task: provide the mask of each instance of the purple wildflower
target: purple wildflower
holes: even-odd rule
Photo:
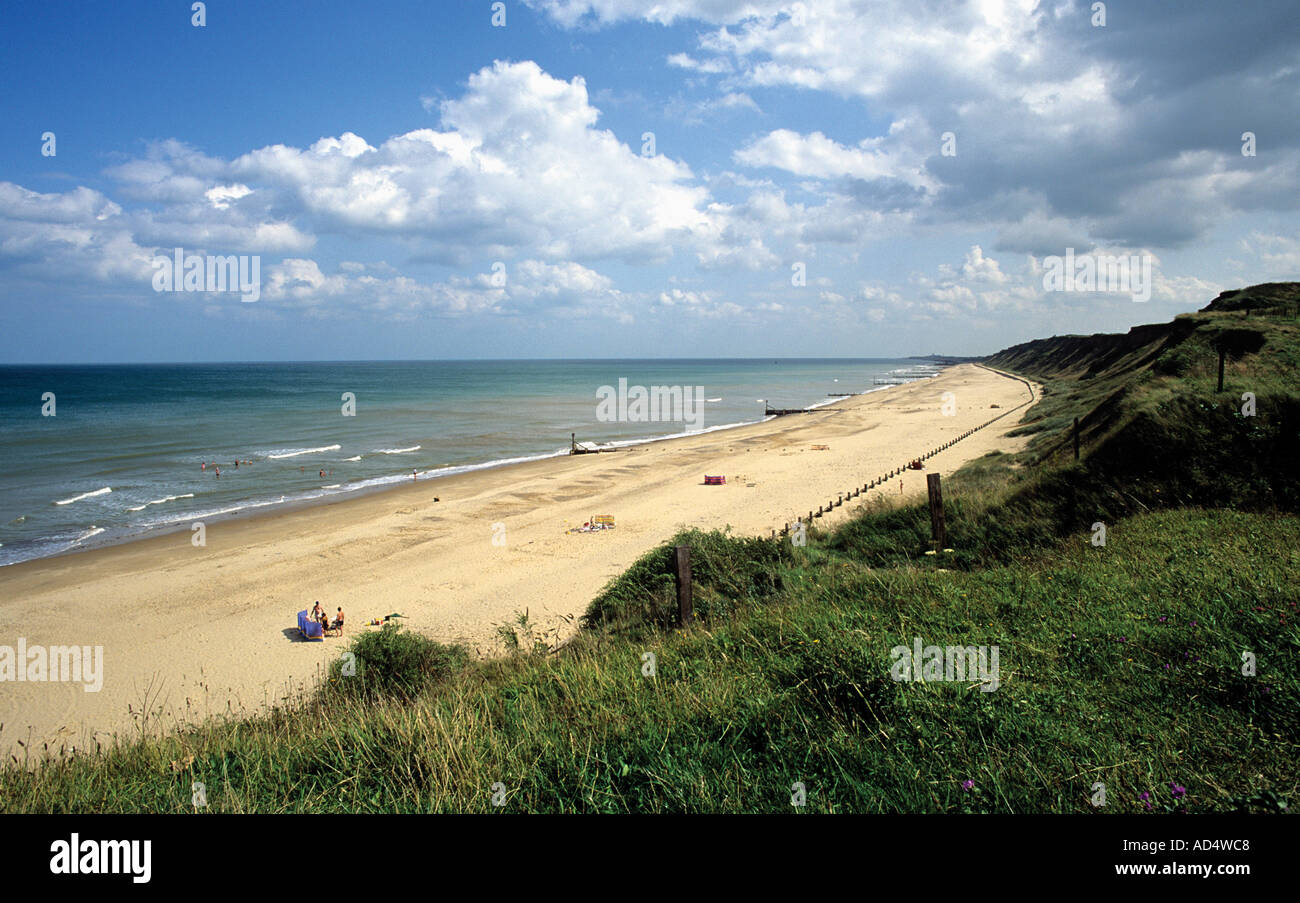
[[[969,779],[962,782],[962,788],[968,791],[973,789],[975,782]]]
[[[1172,794],[1175,799],[1180,799],[1186,795],[1186,788],[1175,783],[1174,781],[1169,782]]]

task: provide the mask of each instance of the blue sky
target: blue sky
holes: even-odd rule
[[[1295,278],[1300,270],[1300,30],[1290,3],[1105,3],[1105,25],[1091,3],[988,0],[967,3],[846,0],[505,0],[505,27],[493,26],[493,2],[207,3],[201,28],[188,2],[8,3],[0,12],[7,50],[0,68],[0,362],[553,357],[979,354],[1042,335],[1123,329],[1201,306],[1227,287]],[[1123,292],[1046,291],[1042,263],[1070,247],[1079,255],[1137,255],[1152,262],[1151,300],[1141,304]],[[155,292],[155,258],[179,248],[193,254],[256,256],[262,286],[253,304],[227,292]],[[1255,134],[1255,155],[1242,155],[1242,133]]]

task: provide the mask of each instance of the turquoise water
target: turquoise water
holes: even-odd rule
[[[828,403],[828,393],[870,391],[879,378],[921,373],[928,365],[906,360],[731,359],[725,360],[470,361],[58,366],[0,366],[0,565],[137,537],[147,533],[339,496],[410,480],[413,469],[424,479],[568,452],[571,432],[581,441],[625,444],[763,420],[764,399],[775,409]],[[598,393],[603,385],[617,389],[621,378],[630,386],[678,386],[706,398],[698,422],[674,405],[653,422],[607,421],[599,416]],[[344,392],[355,396],[355,416],[344,416]],[[42,415],[46,393],[53,393],[53,416]]]

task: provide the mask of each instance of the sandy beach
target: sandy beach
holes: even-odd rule
[[[483,656],[501,651],[494,629],[526,609],[538,629],[571,631],[593,595],[639,556],[683,527],[731,528],[737,533],[767,536],[775,528],[1029,399],[1025,384],[973,365],[950,366],[936,378],[853,397],[818,410],[739,428],[639,446],[612,453],[557,458],[431,480],[330,504],[207,525],[205,548],[194,547],[187,531],[0,569],[0,644],[103,646],[104,680],[99,693],[75,683],[0,683],[0,747],[22,760],[21,739],[32,749],[87,748],[139,729],[143,710],[158,727],[214,715],[244,713],[292,696],[347,647],[347,638],[305,643],[297,637],[295,613],[319,600],[330,613],[342,606],[352,635],[373,618],[400,611],[408,627],[439,640],[463,642]],[[947,473],[992,450],[1015,451],[1025,440],[1005,436],[1021,418],[1017,412],[927,460],[927,472]],[[868,497],[885,491],[901,498],[925,493],[924,472],[912,471],[834,511],[819,523],[840,523]],[[590,534],[568,533],[598,513],[615,515],[616,529]],[[948,417],[940,411],[943,392],[955,393],[956,411]],[[702,486],[705,473],[726,475],[725,486]]]

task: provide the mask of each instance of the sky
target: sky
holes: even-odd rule
[[[1041,336],[1122,330],[1202,307],[1224,289],[1300,278],[1300,13],[1293,0],[1222,2],[1023,0],[509,0],[294,2],[276,0],[17,2],[0,10],[0,363],[408,359],[980,355]],[[1149,299],[1136,301],[1130,286],[1065,284],[1044,278],[1068,251],[1078,259],[1121,256],[1150,266]],[[177,247],[200,263],[242,256],[257,299],[202,284],[162,291]]]

